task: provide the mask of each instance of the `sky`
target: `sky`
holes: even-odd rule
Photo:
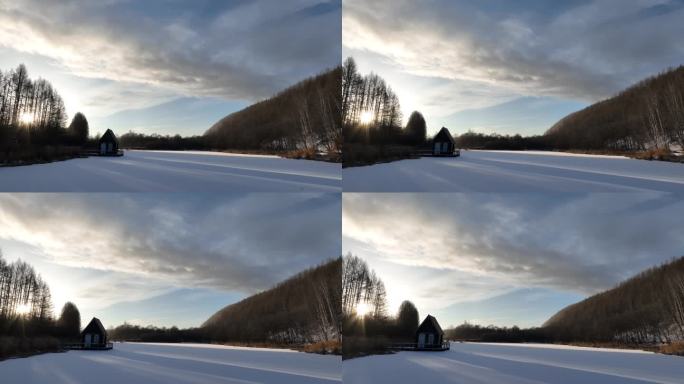
[[[191,0],[104,0],[100,1],[82,0],[0,0],[0,69],[6,71],[24,62],[32,79],[41,77],[50,81],[64,99],[69,117],[80,111],[89,119],[92,134],[111,128],[118,132],[134,131],[148,133],[194,135],[202,133],[221,118],[254,102],[270,96],[290,85],[339,64],[341,60],[341,0]]]
[[[72,301],[79,307],[84,324],[95,315],[108,327],[126,322],[143,325],[191,327],[200,325],[217,310],[267,288],[297,273],[340,255],[341,243],[340,196],[333,194],[256,194],[0,194],[0,250],[9,262],[20,259],[31,264],[50,286],[57,315],[66,301]]]
[[[499,0],[472,1],[468,0],[345,0],[343,7],[343,57],[354,57],[362,73],[375,72],[384,78],[399,96],[405,120],[413,110],[420,110],[426,117],[430,134],[446,125],[455,135],[471,130],[478,132],[527,135],[543,133],[562,117],[612,95],[637,82],[671,67],[684,64],[684,0],[523,0],[519,1]]]
[[[610,288],[645,269],[684,255],[684,225],[680,219],[684,213],[684,201],[680,196],[652,193],[624,194],[343,194],[343,251],[363,258],[385,283],[388,294],[388,311],[394,315],[403,299],[415,303],[421,315],[434,314],[444,327],[469,322],[484,325],[538,327],[563,307]]]

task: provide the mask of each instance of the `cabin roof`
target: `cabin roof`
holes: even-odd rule
[[[455,144],[455,141],[449,130],[445,127],[442,127],[438,134],[434,137],[433,141],[436,142],[441,142],[448,141],[452,143],[453,144]]]
[[[113,142],[118,143],[118,141],[115,135],[111,129],[107,129],[106,131],[99,140],[99,142],[103,142],[104,141],[109,142]]]
[[[86,326],[82,332],[82,335],[88,333],[97,332],[101,334],[106,334],[106,331],[100,320],[97,318],[93,318],[87,326]]]
[[[433,330],[437,331],[438,334],[443,335],[443,331],[441,327],[435,317],[428,315],[418,328],[417,332],[419,332],[429,330]]]

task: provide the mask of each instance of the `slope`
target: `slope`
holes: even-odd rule
[[[341,268],[342,262],[339,258],[302,272],[278,284],[270,289],[223,308],[209,318],[202,326],[209,338],[215,341],[246,342],[270,342],[290,344],[299,344],[339,340],[340,334],[341,302]]]
[[[634,277],[623,282],[614,288],[598,294],[563,309],[549,319],[543,326],[559,341],[615,341],[639,344],[648,343],[660,343],[684,339],[684,257],[643,272]]]

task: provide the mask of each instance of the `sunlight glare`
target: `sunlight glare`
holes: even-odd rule
[[[363,124],[368,124],[372,122],[374,117],[372,112],[370,111],[363,111],[360,116],[360,122]]]
[[[24,113],[22,113],[20,117],[20,123],[28,125],[34,122],[33,114],[26,112]]]
[[[356,311],[357,316],[361,317],[365,317],[370,311],[370,306],[366,303],[361,303],[357,306]]]
[[[20,304],[17,308],[17,313],[20,315],[26,315],[30,313],[31,309],[31,308],[28,304],[24,303],[25,304]]]

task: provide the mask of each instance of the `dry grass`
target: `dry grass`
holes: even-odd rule
[[[324,341],[303,346],[302,351],[309,353],[325,354],[340,355],[342,352],[342,343],[337,340],[333,340],[329,341]]]
[[[669,344],[667,344],[660,346],[660,348],[659,352],[665,354],[671,355],[684,356],[684,341],[677,341]]]
[[[651,149],[653,150],[637,151],[604,150],[565,150],[560,152],[562,152],[581,154],[615,156],[622,156],[640,160],[676,162],[684,162],[684,157],[679,156],[668,149]]]

